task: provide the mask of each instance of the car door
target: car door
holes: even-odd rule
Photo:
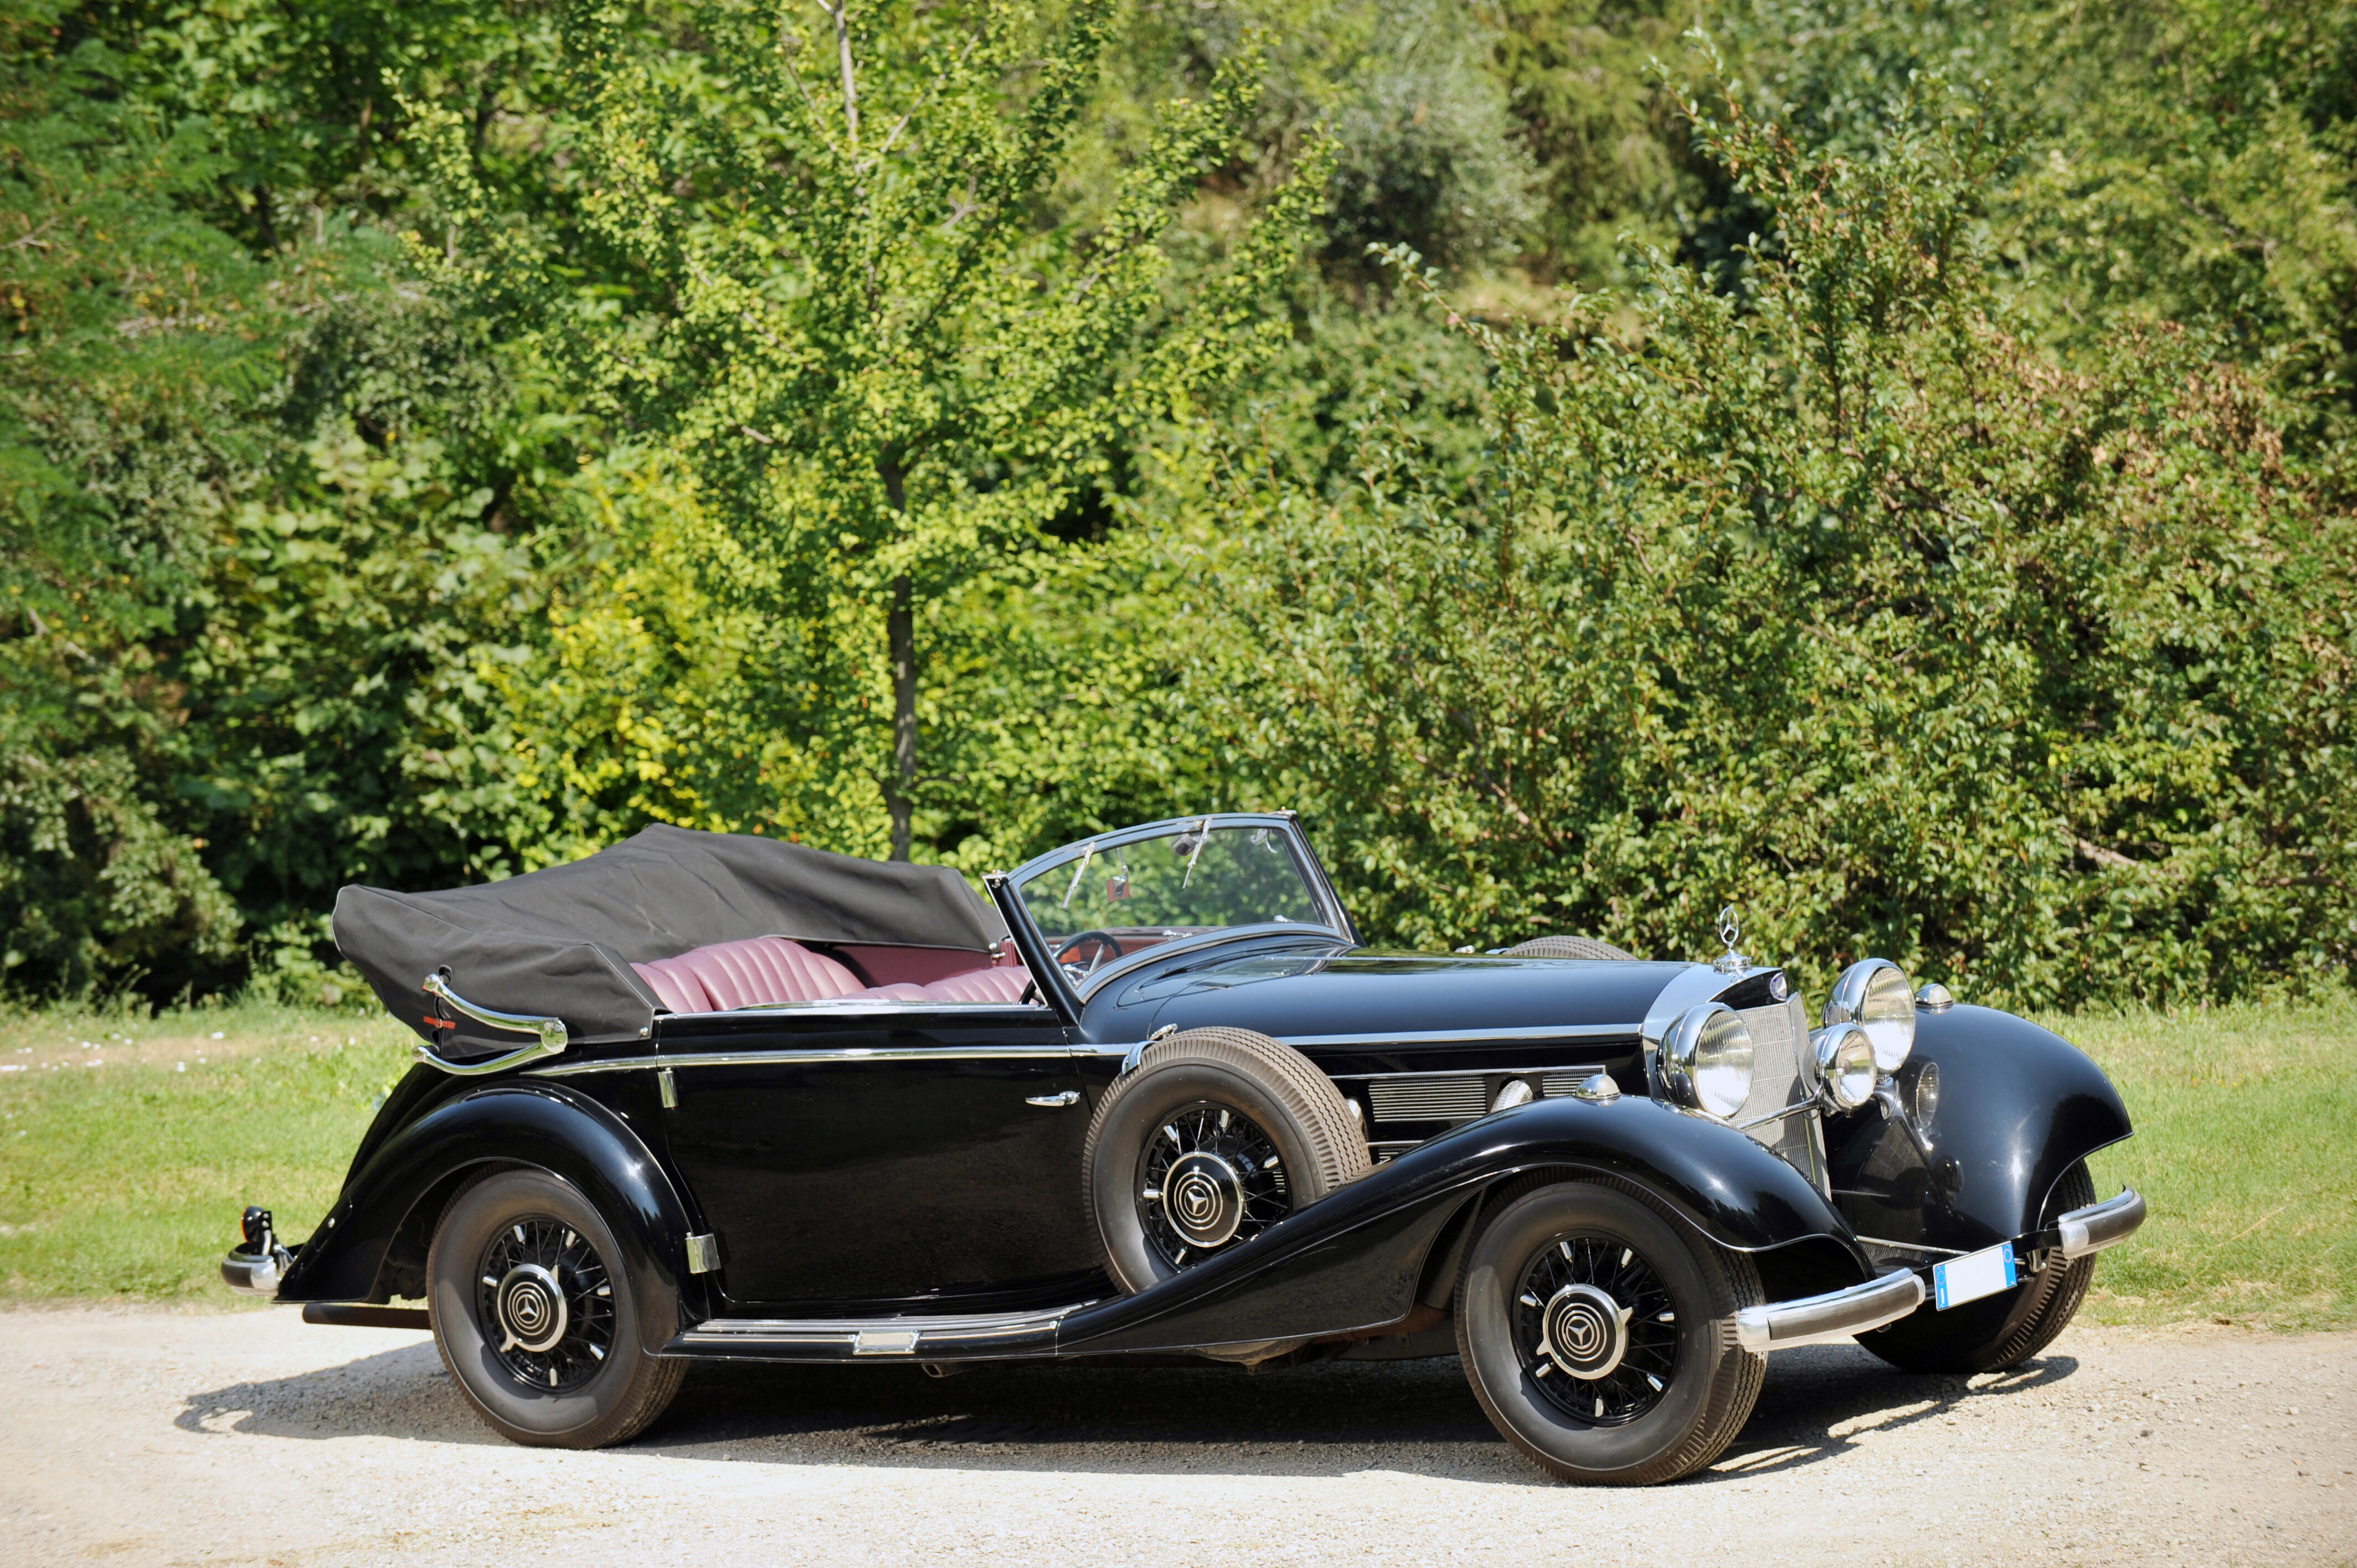
[[[1081,1153],[1090,1113],[1066,1033],[1048,1008],[1039,1005],[834,1003],[679,1020],[659,1042],[658,1057],[671,1074],[665,1141],[720,1248],[720,1290],[733,1307],[772,1314],[921,1297],[996,1296],[1092,1269],[1096,1261],[1082,1205]]]

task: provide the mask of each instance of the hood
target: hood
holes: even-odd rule
[[[1207,955],[1202,962],[1131,981],[1114,981],[1113,997],[1124,1031],[1135,1026],[1140,1036],[1163,1026],[1241,1027],[1282,1038],[1356,1035],[1419,1035],[1513,1028],[1636,1034],[1665,988],[1697,966],[1683,963],[1398,953],[1365,949]]]

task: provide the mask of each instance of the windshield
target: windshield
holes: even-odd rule
[[[1228,927],[1270,923],[1325,926],[1329,920],[1283,828],[1262,824],[1209,825],[1200,822],[1172,824],[1166,832],[1102,848],[1093,841],[1024,876],[1016,885],[1027,910],[1059,961],[1077,980],[1146,946]]]

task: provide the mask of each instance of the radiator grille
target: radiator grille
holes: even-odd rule
[[[1375,1122],[1385,1122],[1472,1119],[1485,1114],[1489,1107],[1485,1079],[1479,1074],[1378,1079],[1371,1081],[1368,1090]]]
[[[1805,1009],[1797,995],[1785,1003],[1740,1012],[1754,1045],[1754,1074],[1750,1097],[1734,1119],[1738,1123],[1812,1101],[1815,1090],[1813,1061],[1805,1055],[1809,1047]],[[1828,1185],[1817,1116],[1803,1110],[1781,1120],[1749,1128],[1749,1134],[1804,1173],[1823,1191]]]
[[[1570,1095],[1601,1069],[1588,1068],[1582,1070],[1544,1074],[1539,1080],[1539,1091],[1542,1098],[1554,1098]]]

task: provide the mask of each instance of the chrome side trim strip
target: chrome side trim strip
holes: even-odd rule
[[[1053,1333],[1067,1316],[1092,1304],[1084,1302],[1044,1312],[848,1319],[777,1319],[715,1318],[684,1332],[673,1343],[683,1350],[724,1351],[760,1345],[836,1348],[858,1356],[886,1355],[912,1357],[972,1342],[1029,1333]]]
[[[1281,1042],[1294,1047],[1340,1048],[1362,1047],[1518,1043],[1545,1044],[1566,1040],[1636,1036],[1638,1028],[1629,1024],[1550,1026],[1523,1026],[1485,1029],[1399,1032],[1341,1035],[1283,1036]],[[1489,1070],[1518,1072],[1532,1069],[1498,1069]]]
[[[1338,1081],[1362,1082],[1436,1078],[1467,1078],[1501,1077],[1515,1079],[1537,1076],[1572,1074],[1585,1076],[1603,1071],[1603,1063],[1577,1063],[1573,1064],[1514,1068],[1469,1066],[1447,1069],[1367,1073],[1337,1073],[1329,1075]]]
[[[1476,1030],[1393,1032],[1380,1034],[1279,1036],[1280,1042],[1293,1047],[1341,1048],[1392,1046],[1411,1047],[1456,1044],[1547,1044],[1577,1039],[1633,1038],[1639,1031],[1633,1025],[1593,1025],[1550,1027],[1522,1026]],[[1075,1057],[1125,1058],[1151,1041],[1114,1044],[1081,1044],[1071,1047]],[[1465,1068],[1435,1070],[1443,1076],[1486,1070],[1518,1075],[1555,1069]],[[1342,1074],[1335,1076],[1356,1079],[1374,1076],[1416,1076],[1413,1074]]]
[[[531,1070],[526,1076],[560,1077],[660,1069],[905,1061],[1028,1060],[1069,1062],[1075,1053],[1064,1044],[963,1047],[789,1047],[768,1050],[677,1052],[609,1060],[576,1062]]]

